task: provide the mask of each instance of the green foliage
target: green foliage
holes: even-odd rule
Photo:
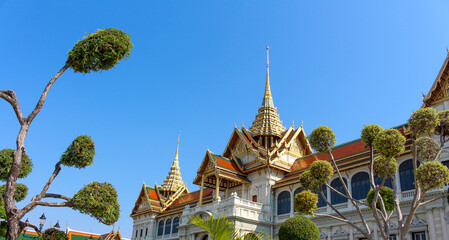
[[[373,161],[373,166],[374,174],[381,177],[386,177],[384,176],[390,177],[394,175],[396,173],[398,165],[395,158],[388,158],[382,155],[378,155],[380,156],[375,157]]]
[[[28,193],[28,187],[24,184],[20,184],[20,183],[16,185],[16,192],[14,196],[15,201],[21,201],[26,198],[26,197]],[[1,186],[0,187],[0,196],[3,201],[4,195],[6,192],[6,184]]]
[[[120,208],[117,197],[117,193],[114,187],[110,184],[105,182],[105,183],[92,182],[78,191],[72,198],[72,208],[89,215],[108,225],[110,225],[114,223],[118,220],[120,212]]]
[[[299,193],[294,197],[294,209],[298,212],[302,214],[306,214],[314,216],[314,212],[317,208],[318,199],[318,195],[317,194],[310,191],[303,191]]]
[[[435,189],[442,188],[444,185],[449,183],[449,169],[438,161],[430,161],[422,164],[418,167],[415,173],[415,178],[417,183],[419,183],[423,191],[429,191]]]
[[[74,166],[80,169],[93,164],[93,161],[95,153],[95,148],[93,140],[88,135],[83,135],[77,137],[69,146],[66,150],[61,157],[61,163],[66,166]]]
[[[429,137],[425,136],[426,137],[420,137],[416,139],[414,143],[414,147],[416,147],[417,151],[417,160],[423,163],[424,162],[435,160],[435,159],[440,148],[439,144],[436,141]]]
[[[39,238],[41,240],[68,240],[68,237],[66,233],[58,229],[54,228],[49,228],[44,231]]]
[[[311,146],[314,149],[318,152],[326,152],[331,150],[334,146],[336,142],[336,138],[334,133],[333,132],[329,127],[325,126],[321,126],[319,127],[314,129],[308,138]]]
[[[373,147],[374,141],[378,133],[384,129],[378,125],[375,124],[365,125],[361,132],[361,137],[363,141],[365,144],[365,148]]]
[[[6,238],[7,228],[7,222],[5,221],[1,221],[0,224],[0,237]]]
[[[305,217],[301,216],[295,216],[285,221],[281,226],[278,234],[279,240],[319,240],[320,236],[319,235],[319,230],[317,226],[309,219]]]
[[[333,167],[331,165],[328,161],[320,160],[315,160],[311,165],[309,170],[307,171],[310,171],[311,175],[316,181],[319,185],[321,185],[328,181],[332,178],[334,171]]]
[[[435,129],[435,132],[436,134],[445,136],[449,135],[449,110],[445,110],[443,111],[439,111],[438,114],[439,123]]]
[[[13,162],[13,156],[14,150],[12,149],[7,148],[0,151],[0,180],[5,181],[6,181]],[[28,155],[24,154],[23,154],[21,166],[21,169],[18,177],[21,178],[25,178],[31,172],[33,165]]]
[[[226,217],[218,215],[218,217],[211,216],[206,218],[203,218],[198,214],[190,218],[190,222],[195,225],[205,230],[209,236],[210,240],[235,240],[239,239],[248,240],[256,240],[271,239],[262,233],[255,234],[253,233],[246,234],[245,236],[241,237],[238,236],[238,231],[233,223],[227,220],[226,221]]]
[[[107,28],[109,29],[98,30],[94,33],[89,33],[84,39],[79,41],[74,45],[73,49],[68,52],[68,59],[66,63],[67,66],[72,68],[75,72],[88,73],[91,71],[107,70],[117,65],[120,60],[125,59],[130,55],[133,44],[131,43],[131,39],[129,35],[119,30],[112,28]]]
[[[405,138],[398,130],[394,129],[387,129],[379,132],[374,141],[374,145],[378,152],[387,158],[393,158],[402,153],[405,149],[405,143],[406,139]]]
[[[388,213],[389,212],[393,211],[395,208],[394,204],[394,200],[393,189],[383,186],[379,191],[379,193],[383,200],[385,207]],[[372,202],[374,197],[374,192],[372,188],[368,193],[366,199],[367,202],[370,206]],[[381,209],[380,200],[380,198],[379,197],[376,204],[376,208]]]
[[[305,170],[299,177],[299,183],[300,183],[302,188],[308,190],[316,191],[321,185],[315,179],[309,170]]]
[[[0,219],[6,219],[6,214],[4,202],[3,196],[0,200]]]
[[[408,121],[411,131],[416,135],[414,136],[419,136],[422,134],[428,134],[433,132],[435,128],[435,127],[439,125],[439,120],[438,115],[436,110],[432,108],[421,108],[419,109],[413,113]]]

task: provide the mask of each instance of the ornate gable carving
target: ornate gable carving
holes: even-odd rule
[[[423,219],[422,219],[417,216],[414,218],[413,219],[410,226],[412,227],[421,226],[427,225],[427,222]]]
[[[345,236],[349,234],[346,230],[341,227],[340,227],[334,232],[333,236]]]

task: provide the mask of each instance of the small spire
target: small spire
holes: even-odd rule
[[[262,104],[263,107],[274,107],[273,101],[271,93],[269,75],[269,47],[267,44],[267,64],[266,81],[265,92]]]
[[[176,165],[180,165],[178,163],[178,158],[179,144],[180,134],[180,130],[178,133],[178,138],[176,152],[174,160],[174,166],[176,162]]]

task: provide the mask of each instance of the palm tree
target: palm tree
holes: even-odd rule
[[[262,233],[255,234],[253,233],[247,234],[243,236],[239,236],[238,231],[235,227],[235,224],[230,222],[231,221],[226,220],[226,217],[221,217],[219,214],[217,218],[213,217],[215,216],[210,216],[206,218],[202,218],[199,214],[193,216],[190,220],[191,223],[199,227],[204,229],[208,234],[211,240],[272,240],[271,238]]]

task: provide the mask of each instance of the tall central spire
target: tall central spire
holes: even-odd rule
[[[258,137],[263,136],[267,137],[272,136],[279,138],[286,129],[282,124],[282,122],[279,118],[279,115],[277,114],[277,110],[274,106],[270,87],[269,70],[269,48],[267,45],[267,66],[266,81],[265,90],[263,98],[262,105],[259,109],[258,113],[252,125],[249,130],[250,130],[254,137]]]
[[[269,75],[269,46],[267,44],[267,64],[266,81],[265,92],[262,103],[262,107],[274,107],[273,100],[271,93]]]
[[[174,159],[168,175],[166,179],[162,185],[163,191],[170,193],[176,192],[180,187],[185,186],[185,185],[182,179],[180,169],[178,157],[179,145],[180,132],[178,132],[178,138],[176,152],[175,157]]]

